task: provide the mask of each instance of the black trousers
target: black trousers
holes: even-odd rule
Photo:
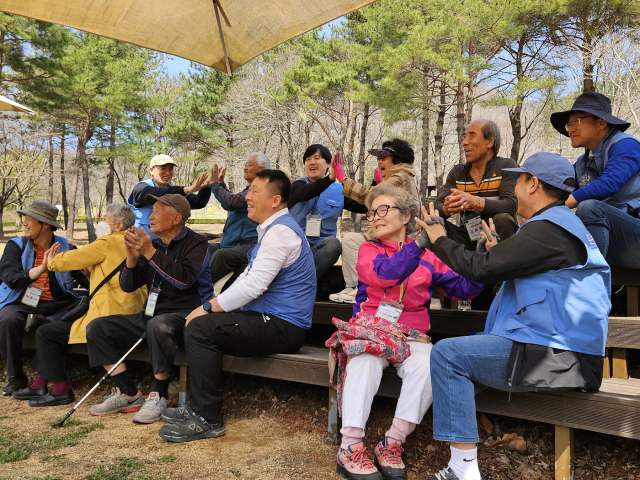
[[[209,243],[209,250],[211,255],[210,266],[212,277],[212,283],[214,284],[229,273],[233,272],[237,268],[242,265],[248,263],[247,253],[256,242],[249,244],[242,244],[234,247],[226,248],[220,248],[220,243]]]
[[[265,315],[255,312],[235,311],[205,315],[193,319],[185,329],[185,345],[189,362],[190,404],[194,411],[209,421],[216,421],[222,410],[222,354],[244,357],[257,356],[279,353],[296,353],[304,343],[306,336],[306,330],[272,315]]]
[[[501,240],[505,240],[516,233],[519,227],[517,223],[511,215],[504,213],[494,215],[493,219],[496,230]],[[460,227],[451,222],[447,221],[445,223],[445,229],[447,233],[447,236],[458,243],[465,245],[466,249],[469,250],[475,251],[477,243],[477,241],[471,241],[468,232],[464,226]]]
[[[36,308],[16,302],[4,306],[0,311],[0,353],[6,365],[8,375],[11,376],[21,375],[23,372],[22,355],[22,344],[25,324],[28,314],[39,314],[47,316],[64,308],[77,299],[71,299],[67,300],[40,301]]]
[[[90,367],[115,364],[139,339],[146,330],[147,342],[150,350],[152,367],[154,374],[171,372],[178,346],[182,341],[186,317],[192,310],[187,311],[165,312],[149,319],[143,312],[137,314],[119,315],[98,318],[89,323],[86,333]]]
[[[36,339],[37,351],[32,363],[31,367],[45,379],[55,382],[68,380],[63,361],[63,353],[67,347],[71,328],[74,322],[57,322],[40,326],[36,332]]]

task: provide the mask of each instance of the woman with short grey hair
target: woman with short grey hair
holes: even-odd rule
[[[113,217],[113,221],[117,223],[122,223],[122,226],[119,230],[126,230],[130,228],[134,225],[135,221],[135,215],[133,211],[129,205],[123,204],[111,203],[106,206],[106,210],[105,215],[110,212]],[[112,230],[111,233],[113,233],[118,230]]]
[[[402,387],[393,422],[383,439],[374,448],[375,464],[369,459],[363,442],[365,425],[369,416],[373,399],[378,389],[384,369],[391,364],[384,356],[389,349],[383,339],[379,342],[385,346],[376,354],[363,352],[356,346],[347,364],[342,391],[342,443],[338,453],[338,473],[351,480],[391,478],[406,478],[406,469],[401,456],[406,438],[421,421],[432,402],[430,371],[430,354],[432,345],[427,335],[430,325],[430,306],[432,291],[435,287],[451,299],[467,300],[478,294],[484,286],[457,275],[426,248],[421,236],[414,242],[407,234],[415,228],[418,206],[406,190],[392,185],[382,184],[373,188],[366,200],[368,221],[376,238],[363,243],[359,249],[356,267],[358,282],[354,317],[349,321],[369,330],[368,338],[374,343],[391,330],[416,331],[421,334],[410,342],[410,353],[401,361],[391,362],[402,379]],[[343,350],[349,356],[349,346],[342,345]],[[378,328],[370,327],[372,319]]]

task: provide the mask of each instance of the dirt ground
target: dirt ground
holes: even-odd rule
[[[33,408],[9,397],[0,397],[0,479],[77,479],[100,480],[149,479],[338,479],[335,470],[336,447],[327,441],[327,389],[249,376],[228,374],[225,378],[225,423],[228,431],[224,437],[183,444],[169,444],[156,435],[162,423],[144,426],[131,423],[132,413],[105,417],[91,417],[87,408],[110,391],[110,381],[71,416],[72,421],[62,429],[54,430],[48,425],[65,414],[72,406]],[[553,426],[496,416],[488,416],[490,433],[481,428],[480,464],[482,469],[497,479],[552,479],[554,466]],[[640,477],[640,442],[576,430],[576,479],[634,479]],[[431,414],[431,410],[408,441],[404,457],[409,469],[409,480],[429,479],[448,461],[448,446],[432,439]],[[374,403],[365,441],[370,450],[382,438],[393,417],[395,401],[377,397]],[[67,363],[77,400],[103,375],[100,369],[89,369],[84,356],[67,356]],[[515,432],[526,440],[528,448],[522,452],[489,447],[497,436]],[[151,389],[151,371],[143,362],[130,362],[129,368],[145,394]],[[177,382],[172,382],[172,400],[177,402]],[[25,364],[32,358],[27,352]],[[6,383],[6,376],[1,376],[0,382]],[[0,361],[0,371],[4,372],[4,366]],[[27,368],[32,379],[35,373]]]

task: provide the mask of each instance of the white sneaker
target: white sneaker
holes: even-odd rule
[[[339,303],[355,304],[355,297],[357,292],[356,288],[347,287],[343,290],[335,294],[331,294],[329,297],[330,300],[334,302]]]
[[[145,402],[141,409],[134,415],[133,420],[134,423],[145,424],[154,423],[160,420],[162,412],[169,407],[170,403],[167,399],[160,397],[157,392],[151,392],[145,401]]]

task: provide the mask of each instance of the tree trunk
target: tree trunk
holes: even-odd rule
[[[78,147],[80,162],[80,164],[82,171],[85,215],[89,241],[90,243],[96,240],[96,236],[93,224],[92,217],[90,194],[89,174],[88,169],[88,162],[86,152],[86,141],[91,137],[92,133],[88,127],[81,139],[78,139]]]
[[[76,152],[75,165],[71,187],[71,196],[69,204],[69,209],[66,232],[66,239],[72,243],[73,239],[76,211],[76,205],[77,191],[81,168],[79,154],[80,156],[80,149],[78,148]]]
[[[458,82],[456,93],[456,120],[457,124],[456,128],[459,151],[459,163],[465,164],[466,160],[464,154],[464,149],[462,145],[465,129],[465,109],[464,86],[464,82]]]
[[[50,203],[54,203],[53,195],[54,189],[54,177],[53,179],[54,162],[53,136],[51,133],[49,136],[49,187],[48,200]]]
[[[360,141],[358,161],[358,167],[359,171],[358,178],[359,183],[364,184],[365,169],[366,155],[366,137],[368,125],[370,114],[370,107],[369,103],[365,103],[363,111],[363,119],[362,124],[360,130]]]
[[[520,38],[518,48],[518,52],[515,58],[516,74],[516,103],[514,108],[509,114],[512,131],[513,141],[510,156],[510,158],[519,163],[520,150],[522,139],[522,111],[524,100],[524,89],[522,83],[524,79],[523,59],[524,51],[524,45],[526,41],[524,34]]]
[[[62,128],[60,154],[60,167],[61,189],[63,212],[64,221],[65,229],[69,228],[68,227],[69,214],[68,207],[65,176],[66,174],[64,161],[65,163],[65,127],[63,124]]]
[[[429,145],[430,135],[429,112],[429,102],[422,105],[422,146],[421,151],[422,155],[421,162],[421,176],[419,189],[421,204],[428,194],[428,190],[429,180],[428,176],[429,172]],[[424,102],[428,102],[426,98]]]
[[[442,157],[442,151],[444,143],[444,122],[447,109],[446,86],[445,82],[441,80],[440,87],[440,99],[436,124],[436,130],[434,138],[434,166],[435,172],[436,192],[440,191],[444,183],[443,179],[444,177]]]
[[[474,92],[475,84],[475,72],[473,69],[473,65],[474,45],[473,40],[469,40],[469,50],[468,54],[469,62],[469,81],[467,85],[467,92],[465,106],[465,125],[471,124],[473,105]]]
[[[111,122],[110,139],[110,143],[109,147],[110,153],[110,157],[107,159],[108,163],[107,181],[106,190],[106,203],[109,204],[113,202],[114,189],[115,169],[115,142],[116,124],[114,119],[112,118]]]
[[[582,60],[583,64],[583,92],[595,92],[595,86],[593,78],[594,67],[592,59],[592,39],[588,29],[585,27],[583,41],[581,47]],[[584,27],[585,22],[581,23]]]

